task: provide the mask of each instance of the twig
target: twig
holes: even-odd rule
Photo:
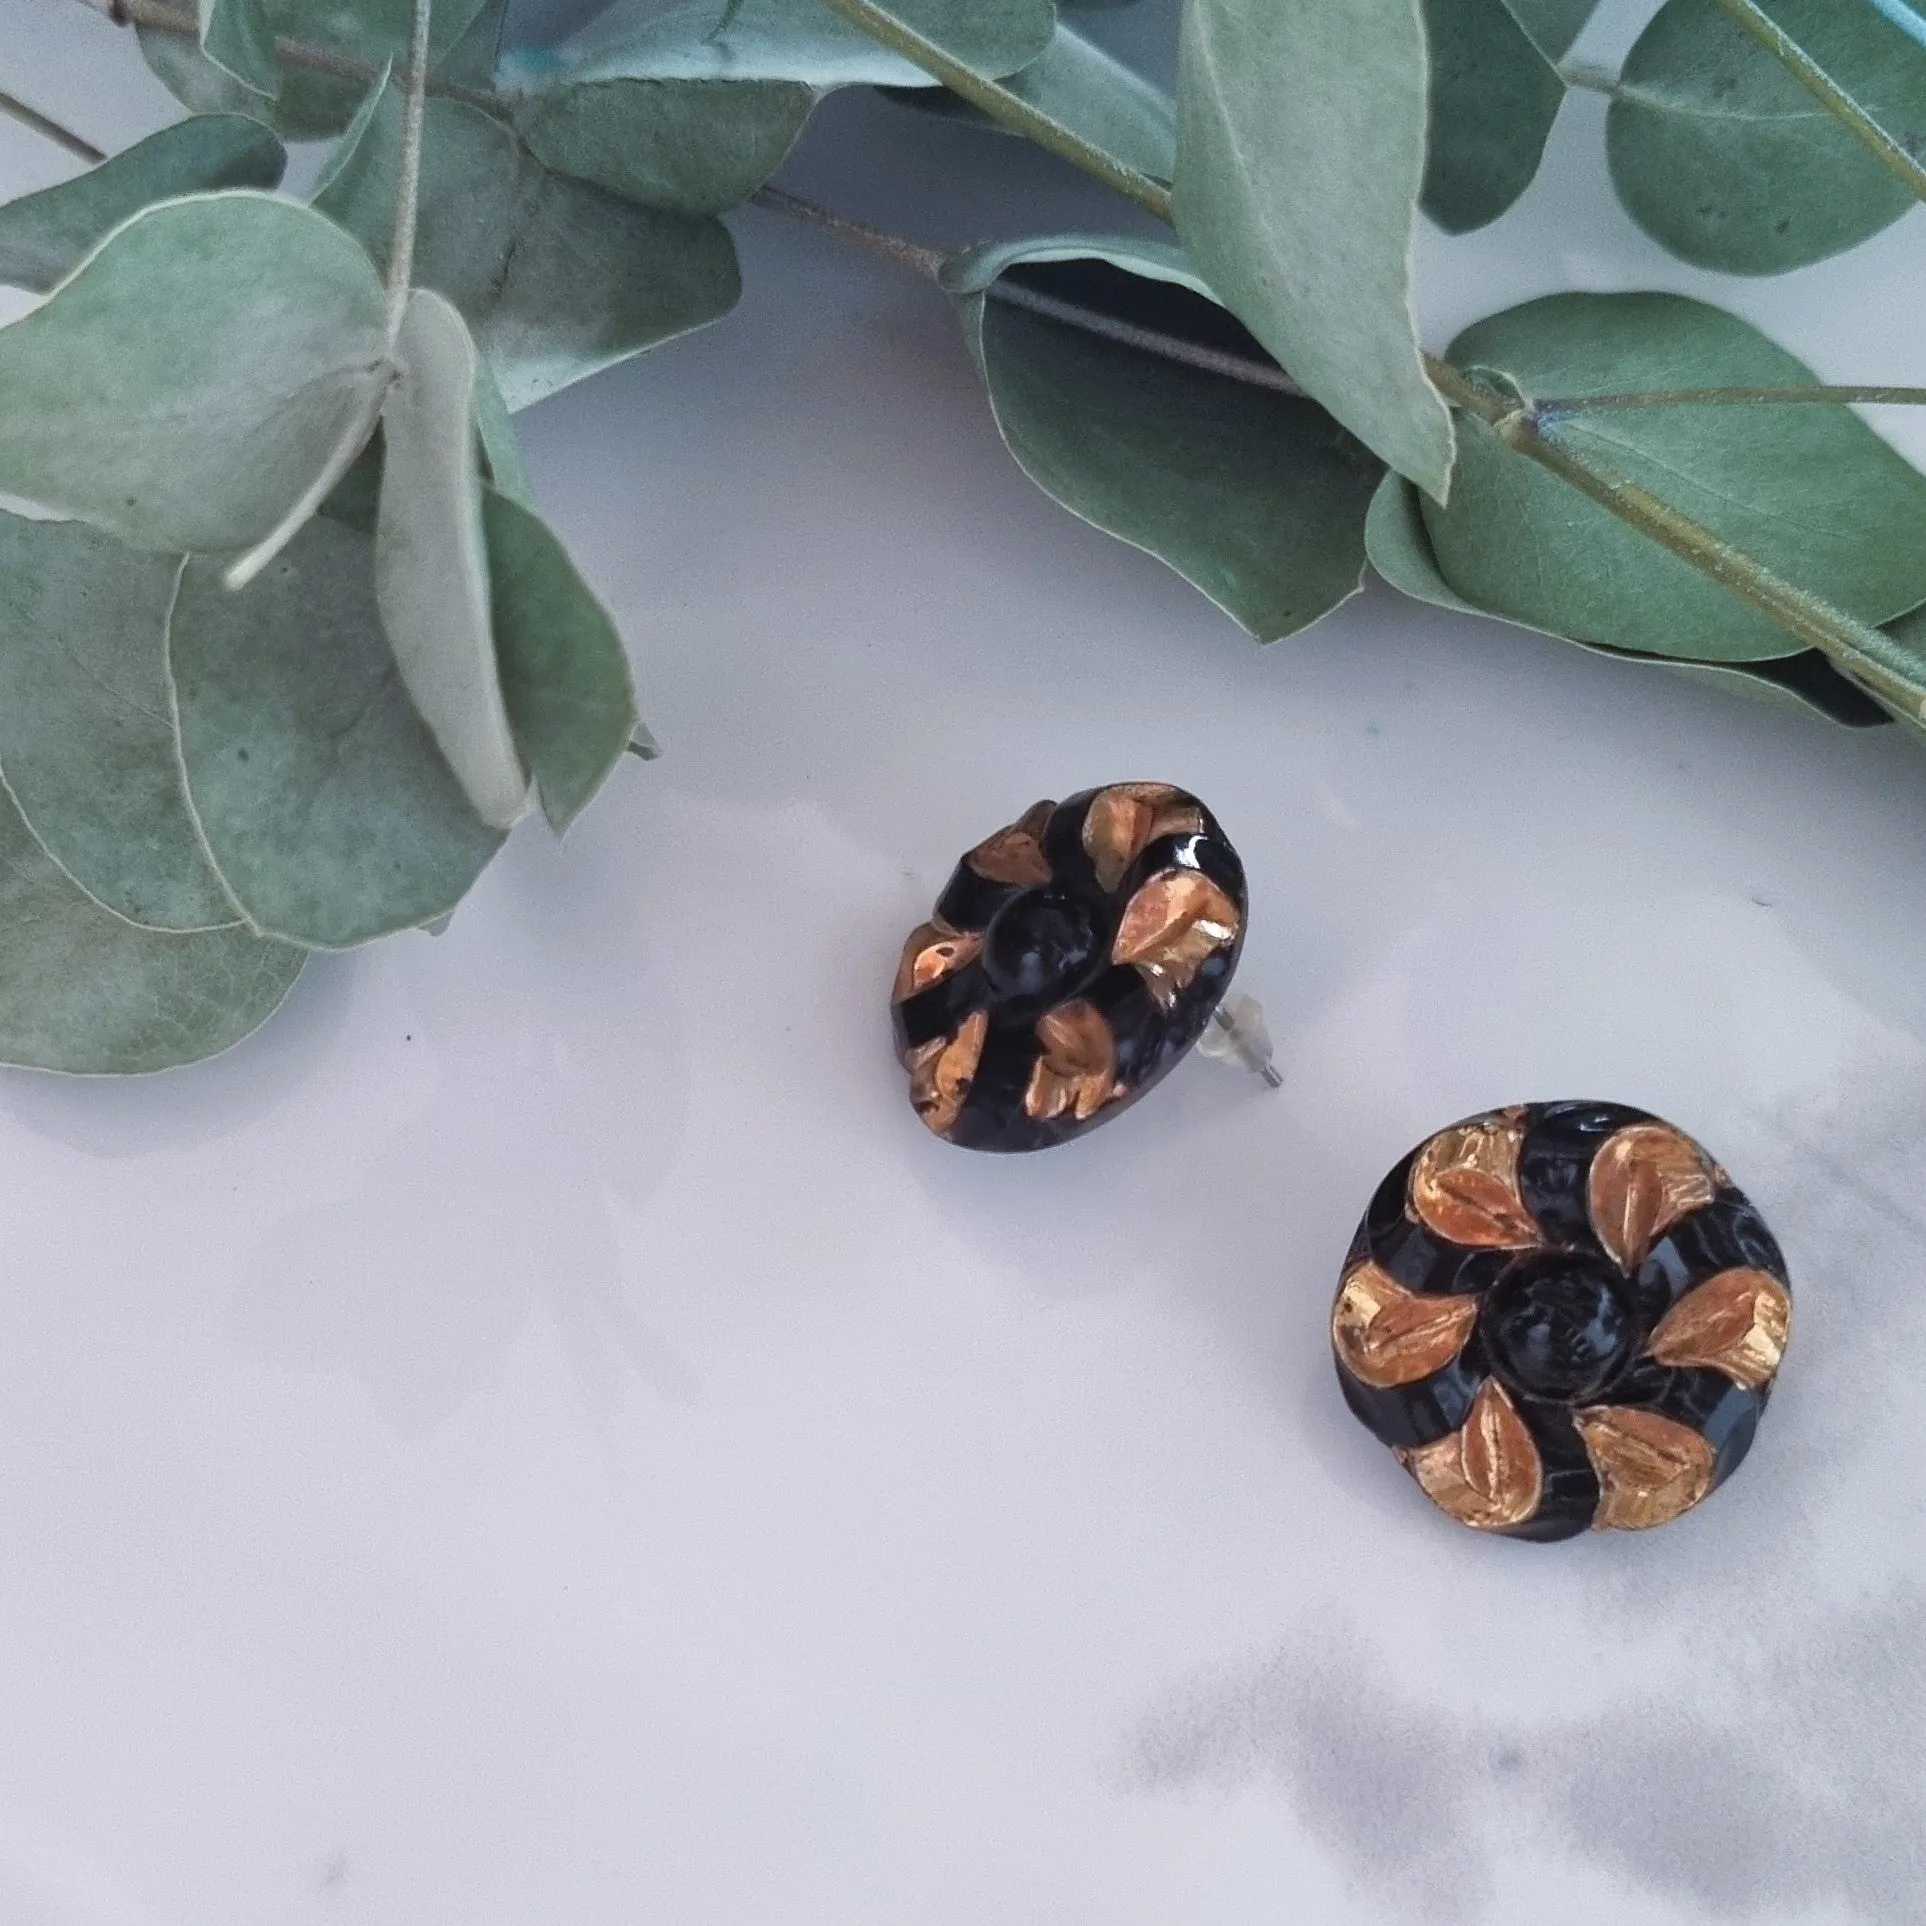
[[[902,56],[992,118],[1095,177],[1167,223],[1172,217],[1172,198],[1167,186],[1125,163],[1017,95],[954,58],[940,47],[868,0],[827,0],[827,4],[848,22]]]
[[[1926,168],[1814,60],[1812,56],[1757,5],[1756,0],[1717,0],[1726,13],[1769,52],[1915,196],[1926,200]],[[1884,6],[1880,12],[1893,18]]]
[[[1534,403],[1541,417],[1574,414],[1603,409],[1747,405],[1926,405],[1926,387],[1900,387],[1817,385],[1704,388],[1550,397]]]
[[[750,204],[798,218],[910,269],[928,280],[936,281],[950,257],[946,252],[923,246],[873,226],[837,214],[818,205],[767,184],[750,195]]]
[[[1001,277],[983,291],[988,297],[1153,355],[1251,385],[1296,397],[1305,391],[1274,363],[1215,349],[1157,330],[1150,329]],[[840,215],[778,189],[765,187],[750,197],[753,204],[803,220],[936,281],[954,255],[914,243],[886,231]]]
[[[403,130],[387,275],[385,345],[388,356],[393,358],[411,288],[418,218],[427,71],[432,0],[413,0],[409,60],[407,69]]]
[[[1788,581],[1666,501],[1589,456],[1581,457],[1557,439],[1542,411],[1486,386],[1449,364],[1428,356],[1425,363],[1433,381],[1457,406],[1484,421],[1508,448],[1540,465],[1827,656],[1837,668],[1910,717],[1926,721],[1926,696],[1920,691],[1916,664],[1886,635]]]
[[[52,141],[73,156],[90,164],[98,164],[107,157],[103,151],[57,122],[4,91],[0,91],[0,115],[11,119]]]

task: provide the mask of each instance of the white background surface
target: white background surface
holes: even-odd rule
[[[522,418],[541,500],[623,622],[663,761],[625,767],[565,847],[522,833],[448,931],[311,967],[281,1018],[229,1059],[147,1085],[0,1082],[0,1921],[9,1926],[1170,1926],[1897,1921],[1926,1917],[1921,1840],[1926,992],[1926,756],[1890,731],[1852,734],[1370,591],[1309,636],[1261,652],[1157,564],[1074,523],[1003,456],[941,300],[835,242],[749,213],[739,314]],[[1759,1444],[1734,1484],[1670,1530],[1544,1546],[1482,1540],[1437,1516],[1338,1399],[1323,1328],[1337,1263],[1376,1179],[1430,1128],[1486,1104],[1580,1094],[1647,1105],[1711,1144],[1776,1225],[1798,1292],[1797,1337]],[[1282,1096],[1198,1062],[1111,1129],[1048,1156],[972,1158],[920,1129],[886,1044],[896,950],[961,849],[1041,795],[1138,776],[1196,787],[1242,847],[1255,895],[1241,985],[1266,1000],[1290,1083]],[[1713,284],[1642,242],[1603,184],[1599,103],[1576,99],[1528,199],[1481,237],[1423,241],[1426,336],[1552,286],[1713,288],[1835,377],[1925,381],[1926,229],[1916,215],[1846,262],[1764,284]],[[793,187],[941,240],[1119,219],[1094,191],[1013,145],[851,98],[832,105],[785,177]],[[64,0],[0,0],[0,81],[114,147],[171,115],[125,36]],[[0,125],[0,184],[13,193],[63,175],[60,155]],[[1169,10],[1150,0],[1105,31],[1155,53]],[[1586,48],[1622,48],[1639,9],[1609,7]]]

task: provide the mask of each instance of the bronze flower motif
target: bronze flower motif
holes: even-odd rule
[[[1164,783],[1122,783],[1039,804],[964,855],[926,923],[911,932],[891,995],[895,1039],[917,1113],[937,1135],[971,1148],[1016,1152],[1048,1147],[1107,1121],[1167,1074],[1196,1041],[1231,981],[1243,938],[1248,903],[1242,864],[1210,812],[1194,796]]]
[[[1438,1507],[1473,1528],[1548,1541],[1591,1528],[1641,1529],[1670,1521],[1706,1497],[1747,1454],[1790,1334],[1791,1300],[1783,1259],[1764,1221],[1702,1148],[1670,1124],[1620,1105],[1567,1101],[1495,1111],[1439,1131],[1391,1171],[1364,1217],[1345,1265],[1330,1323],[1340,1385],[1354,1413],[1388,1446]]]

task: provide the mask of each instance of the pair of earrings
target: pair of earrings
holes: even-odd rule
[[[1684,1133],[1645,1112],[1602,1102],[1552,1102],[1500,1110],[1441,1129],[1390,1170],[1367,1208],[1342,1268],[1329,1326],[1339,1382],[1349,1407],[1446,1514],[1475,1529],[1535,1540],[1663,1524],[1699,1503],[1747,1454],[1790,1335],[1791,1301],[1784,1260],[1768,1227],[1718,1163]],[[1047,1148],[1107,1122],[1160,1081],[1215,1026],[1223,1048],[1278,1083],[1254,1005],[1226,999],[1243,940],[1249,900],[1242,861],[1199,799],[1171,785],[1124,782],[1038,805],[964,854],[928,920],[907,939],[891,998],[896,1042],[918,1116],[940,1137],[971,1149],[1016,1152]]]

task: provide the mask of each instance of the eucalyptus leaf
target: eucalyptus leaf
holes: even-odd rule
[[[934,86],[931,76],[845,21],[821,0],[691,0],[664,9],[653,0],[617,0],[556,48],[517,50],[503,69],[511,84],[540,84],[554,78],[799,83],[820,92],[851,85]],[[993,77],[1007,76],[1037,60],[1050,41],[1055,22],[1052,0],[892,0],[891,13],[965,65]]]
[[[504,123],[462,103],[438,98],[426,102],[414,281],[451,299],[469,322],[511,409],[524,407],[567,384],[726,313],[740,296],[740,277],[732,240],[720,222],[637,206],[543,166]],[[376,267],[386,270],[404,119],[401,95],[389,87],[316,199],[317,207],[361,239]]]
[[[525,507],[533,507],[532,485],[506,403],[486,361],[479,364],[475,395],[475,422],[480,444],[485,477],[494,489]]]
[[[1186,342],[1270,367],[1260,345],[1216,302],[1175,248],[1111,237],[1064,236],[983,250],[954,264],[944,275],[985,379],[1001,435],[1028,475],[1071,512],[1169,563],[1260,640],[1273,640],[1306,626],[1358,590],[1364,566],[1363,518],[1381,466],[1316,403],[1191,365],[1012,304],[995,293],[999,281]]]
[[[1720,690],[1798,709],[1846,727],[1878,726],[1891,719],[1870,696],[1838,672],[1816,648],[1768,661],[1751,663],[1713,663],[1682,661],[1651,653],[1580,642],[1586,652],[1634,665],[1657,668]],[[1412,598],[1451,610],[1506,622],[1567,641],[1572,639],[1478,606],[1458,595],[1440,573],[1425,525],[1420,495],[1404,478],[1388,473],[1374,495],[1366,521],[1365,543],[1372,566],[1390,585]]]
[[[502,841],[478,820],[404,689],[374,601],[372,542],[338,521],[320,516],[243,592],[225,590],[216,563],[189,561],[169,621],[169,660],[184,771],[203,840],[231,895],[260,930],[309,946],[344,949],[452,912]]]
[[[1042,56],[1003,82],[1009,91],[1117,159],[1156,179],[1169,180],[1175,172],[1175,103],[1165,91],[1062,22]],[[948,89],[889,89],[882,91],[901,104],[969,122],[999,133],[1009,131]]]
[[[614,624],[578,574],[563,545],[533,511],[491,488],[482,497],[493,602],[494,633],[503,691],[517,742],[532,771],[544,813],[557,834],[565,830],[600,787],[639,727],[628,663]]]
[[[1441,500],[1449,488],[1454,447],[1452,417],[1424,371],[1411,307],[1413,230],[1425,163],[1429,63],[1417,0],[1338,0],[1282,5],[1276,0],[1193,0],[1185,12],[1179,66],[1175,219],[1194,263],[1216,292],[1299,383],[1383,459]]]
[[[383,295],[369,258],[355,240],[316,212],[263,194],[238,190],[162,203],[127,222],[38,309],[0,331],[0,488],[39,505],[93,522],[137,546],[177,552],[239,549],[269,533],[314,481],[349,424],[365,411],[381,383]]]
[[[0,516],[0,774],[43,847],[86,893],[120,916],[143,926],[183,931],[233,924],[237,913],[206,862],[181,783],[166,682],[166,624],[181,560],[134,550],[83,524]]]
[[[246,1037],[279,1006],[306,959],[302,950],[255,937],[239,927],[189,935],[141,929],[113,915],[82,892],[40,848],[10,798],[0,792],[0,1064],[90,1075],[149,1073],[217,1055]]]
[[[278,137],[256,121],[240,115],[197,116],[161,130],[73,179],[0,206],[0,281],[44,293],[66,277],[112,230],[149,205],[189,194],[231,187],[273,188],[281,179],[287,155]]]
[[[476,352],[458,311],[433,291],[418,289],[410,296],[396,346],[402,369],[383,410],[384,466],[375,539],[376,603],[408,693],[481,821],[498,831],[510,828],[526,808],[528,784],[504,705],[493,640],[487,552],[482,529],[475,418]]]
[[[1738,273],[1772,274],[1819,260],[1857,244],[1896,220],[1914,204],[1912,195],[1814,96],[1714,0],[1668,0],[1630,51],[1606,125],[1611,178],[1628,212],[1660,244],[1697,265]],[[1863,0],[1767,0],[1769,15],[1911,154],[1926,151],[1926,52]]]
[[[1551,432],[1572,449],[1656,493],[1780,575],[1869,623],[1884,623],[1926,601],[1926,481],[1847,408],[1828,406],[1664,406],[1577,411],[1557,416]],[[1478,606],[1584,641],[1704,661],[1745,661],[1787,656],[1803,647],[1797,638],[1467,418],[1461,438],[1459,471],[1449,508],[1428,505],[1424,514],[1441,571],[1456,590]],[[1810,384],[1812,372],[1739,318],[1703,303],[1667,294],[1564,294],[1529,303],[1473,325],[1451,347],[1456,363],[1497,371],[1535,400],[1695,387]]]
[[[1423,209],[1448,233],[1463,233],[1494,221],[1526,190],[1534,176],[1565,93],[1564,82],[1508,9],[1507,0],[1423,0],[1430,53],[1430,126],[1422,200]]]
[[[1598,0],[1504,0],[1505,6],[1542,54],[1551,62],[1562,59],[1575,42],[1597,8]]]
[[[367,90],[365,81],[312,68],[282,63],[277,90],[248,86],[206,55],[193,37],[149,24],[138,27],[141,50],[151,68],[175,96],[196,113],[219,111],[251,114],[291,139],[320,139],[335,136],[349,126]],[[366,64],[377,71],[386,63],[403,64],[409,47],[412,0],[258,0],[270,34]],[[490,76],[475,71],[491,25],[498,34],[500,17],[493,0],[435,0],[431,15],[430,73],[485,84]]]
[[[712,215],[741,204],[782,165],[813,110],[819,95],[807,85],[783,81],[716,82],[673,79],[608,79],[561,82],[524,99],[516,109],[516,128],[536,156],[549,167],[625,200],[690,216]]]
[[[267,14],[265,0],[200,0],[200,48],[210,60],[254,91],[271,96],[278,92],[280,77],[274,31]]]

